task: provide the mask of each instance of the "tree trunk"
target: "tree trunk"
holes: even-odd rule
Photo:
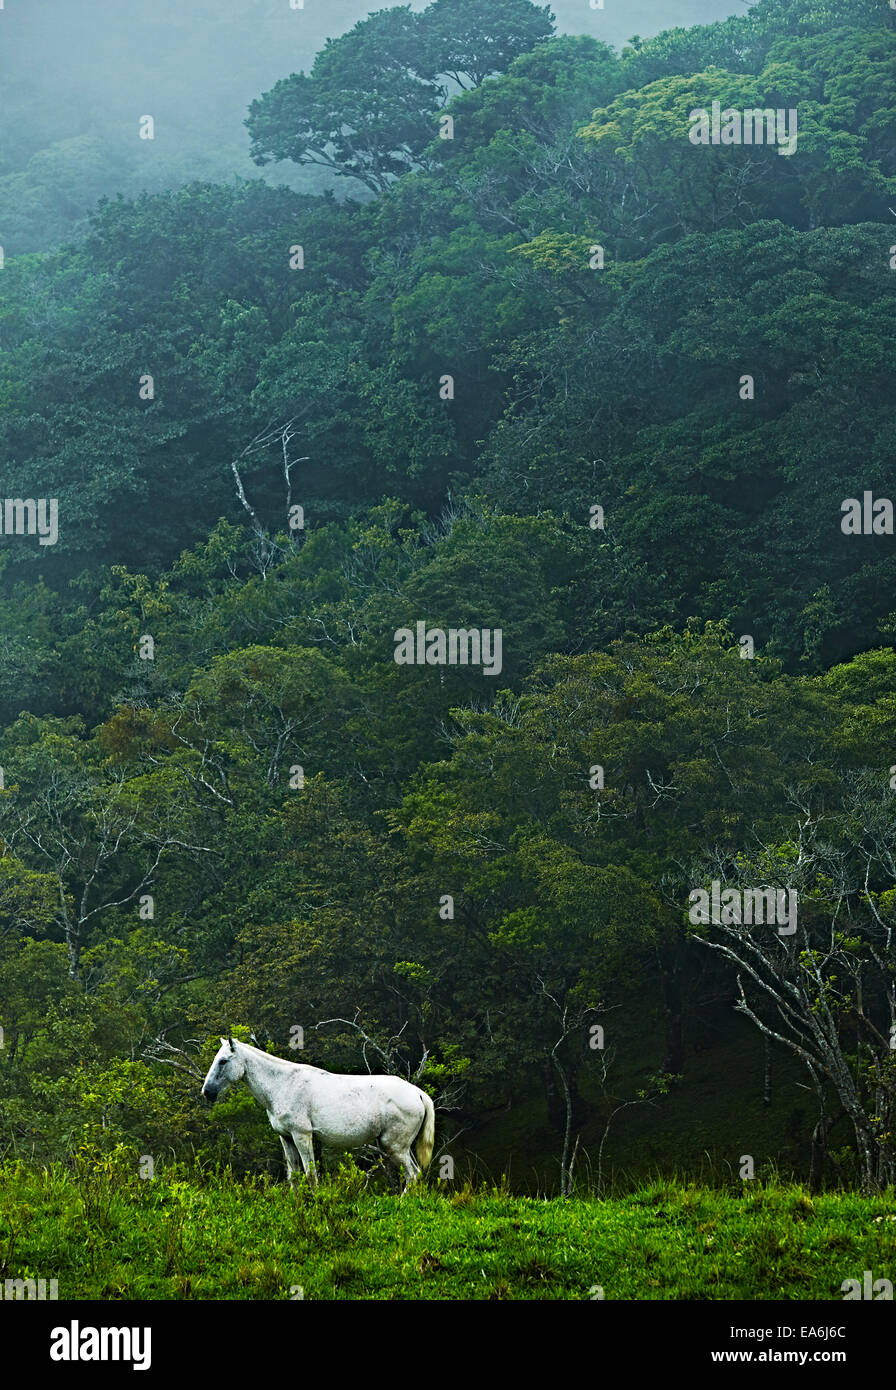
[[[561,1162],[561,1181],[560,1188],[561,1196],[566,1197],[571,1196],[572,1182],[572,1177],[570,1165],[573,1115],[573,1098],[568,1079],[565,1071],[557,1057],[553,1055],[552,1059],[557,1073],[560,1079],[565,1105],[565,1116],[564,1135]]]
[[[822,1113],[812,1132],[811,1143],[810,1169],[808,1183],[811,1192],[820,1192],[823,1183],[825,1163],[828,1157],[828,1139],[830,1132],[840,1115],[832,1117]]]

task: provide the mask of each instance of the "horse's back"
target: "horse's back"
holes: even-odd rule
[[[330,1073],[310,1068],[317,1075],[307,1077],[302,1090],[302,1102],[306,1106],[311,1129],[325,1145],[350,1147],[375,1142],[386,1128],[398,1123],[412,1125],[423,1118],[422,1092],[416,1086],[400,1077],[368,1074],[350,1075]]]

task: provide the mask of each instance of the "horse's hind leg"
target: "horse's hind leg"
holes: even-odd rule
[[[402,1196],[420,1175],[420,1170],[413,1158],[408,1148],[401,1150],[388,1150],[388,1156],[393,1165],[400,1171],[404,1171],[405,1181],[402,1191]]]
[[[306,1178],[311,1182],[312,1186],[317,1187],[317,1172],[314,1158],[312,1134],[292,1131],[292,1140],[298,1152]]]
[[[408,1188],[413,1185],[420,1176],[421,1172],[420,1168],[415,1161],[409,1150],[406,1150],[402,1156],[402,1160],[406,1177],[404,1192],[407,1192]]]

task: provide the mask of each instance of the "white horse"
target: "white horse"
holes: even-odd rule
[[[211,1102],[244,1076],[251,1092],[266,1110],[271,1125],[280,1137],[287,1165],[289,1181],[293,1181],[301,1164],[305,1175],[316,1185],[317,1179],[312,1140],[317,1136],[325,1148],[352,1149],[377,1142],[395,1167],[405,1172],[405,1189],[428,1167],[433,1153],[435,1116],[433,1102],[425,1092],[404,1079],[389,1075],[337,1075],[313,1066],[283,1060],[233,1038],[221,1038],[221,1046],[205,1078],[201,1093]],[[418,1164],[410,1153],[415,1142]]]

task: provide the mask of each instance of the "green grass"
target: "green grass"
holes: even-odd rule
[[[0,1167],[0,1278],[57,1278],[60,1299],[290,1299],[300,1285],[304,1299],[590,1299],[600,1285],[606,1299],[842,1299],[841,1283],[866,1271],[896,1281],[896,1194],[875,1198],[834,1192],[811,1199],[801,1187],[749,1184],[727,1191],[663,1181],[606,1202],[583,1196],[568,1201],[512,1196],[498,1189],[476,1191],[434,1181],[403,1198],[363,1190],[363,1176],[355,1169],[324,1180],[317,1194],[262,1180],[168,1172],[148,1182],[113,1161],[36,1171],[20,1164]]]

